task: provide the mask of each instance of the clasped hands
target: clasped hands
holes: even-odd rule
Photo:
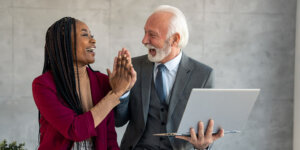
[[[190,137],[184,136],[176,136],[176,138],[182,139],[187,141],[193,145],[196,149],[203,150],[205,149],[216,140],[224,136],[224,131],[221,127],[217,133],[213,134],[213,131],[214,121],[210,119],[205,132],[204,131],[204,127],[203,122],[200,121],[198,124],[198,132],[197,136],[196,133],[194,129],[192,128],[191,127],[190,132],[191,136]]]
[[[108,69],[107,68],[107,73],[109,77],[109,82],[112,89],[112,92],[118,96],[118,97],[122,96],[125,92],[131,89],[136,81],[136,73],[132,65],[131,61],[131,57],[129,51],[124,48],[122,48],[122,50],[118,52],[118,56],[114,59],[113,71],[112,72]]]

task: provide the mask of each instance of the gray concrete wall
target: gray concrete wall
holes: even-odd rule
[[[296,35],[295,58],[295,69],[294,88],[294,122],[293,127],[294,125],[293,132],[293,150],[297,150],[300,149],[300,142],[299,144],[300,138],[300,92],[299,94],[300,86],[300,1],[298,0],[297,3],[297,8],[296,31]]]
[[[188,45],[183,51],[192,57],[215,68],[216,88],[261,88],[261,92],[247,123],[245,131],[238,135],[228,135],[214,144],[214,149],[249,150],[292,150],[293,124],[293,99],[295,27],[296,7],[296,0],[184,0],[64,0],[0,0],[0,45],[1,49],[0,62],[0,139],[16,140],[20,142],[26,142],[26,148],[29,150],[37,148],[38,133],[37,110],[32,98],[31,87],[32,80],[42,72],[43,60],[43,50],[46,29],[55,21],[64,16],[72,16],[86,22],[97,39],[96,62],[92,67],[103,72],[107,67],[111,68],[113,58],[118,50],[124,47],[128,48],[134,57],[148,52],[141,43],[144,31],[143,26],[148,16],[153,9],[160,4],[167,4],[175,6],[182,10],[187,18],[190,34],[190,41]],[[122,136],[124,128],[119,128],[118,133],[119,141]]]

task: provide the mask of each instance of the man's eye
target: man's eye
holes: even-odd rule
[[[82,36],[88,36],[88,34],[82,34]]]

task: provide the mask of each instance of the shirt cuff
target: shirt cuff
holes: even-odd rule
[[[122,100],[128,97],[130,93],[130,91],[127,91],[127,92],[123,94],[120,98],[120,100]]]

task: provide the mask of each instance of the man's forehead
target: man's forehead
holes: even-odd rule
[[[169,21],[172,16],[174,16],[173,13],[164,11],[159,11],[154,13],[150,16],[149,16],[148,20],[151,21],[160,21],[164,20],[165,21]]]
[[[151,28],[155,28],[168,27],[169,25],[170,20],[173,15],[172,13],[168,12],[156,12],[154,13],[148,18],[144,28],[146,29]]]
[[[144,31],[150,33],[152,33],[159,34],[161,29],[163,28],[159,25],[157,24],[151,24],[147,23],[149,24],[146,23],[144,27]]]

